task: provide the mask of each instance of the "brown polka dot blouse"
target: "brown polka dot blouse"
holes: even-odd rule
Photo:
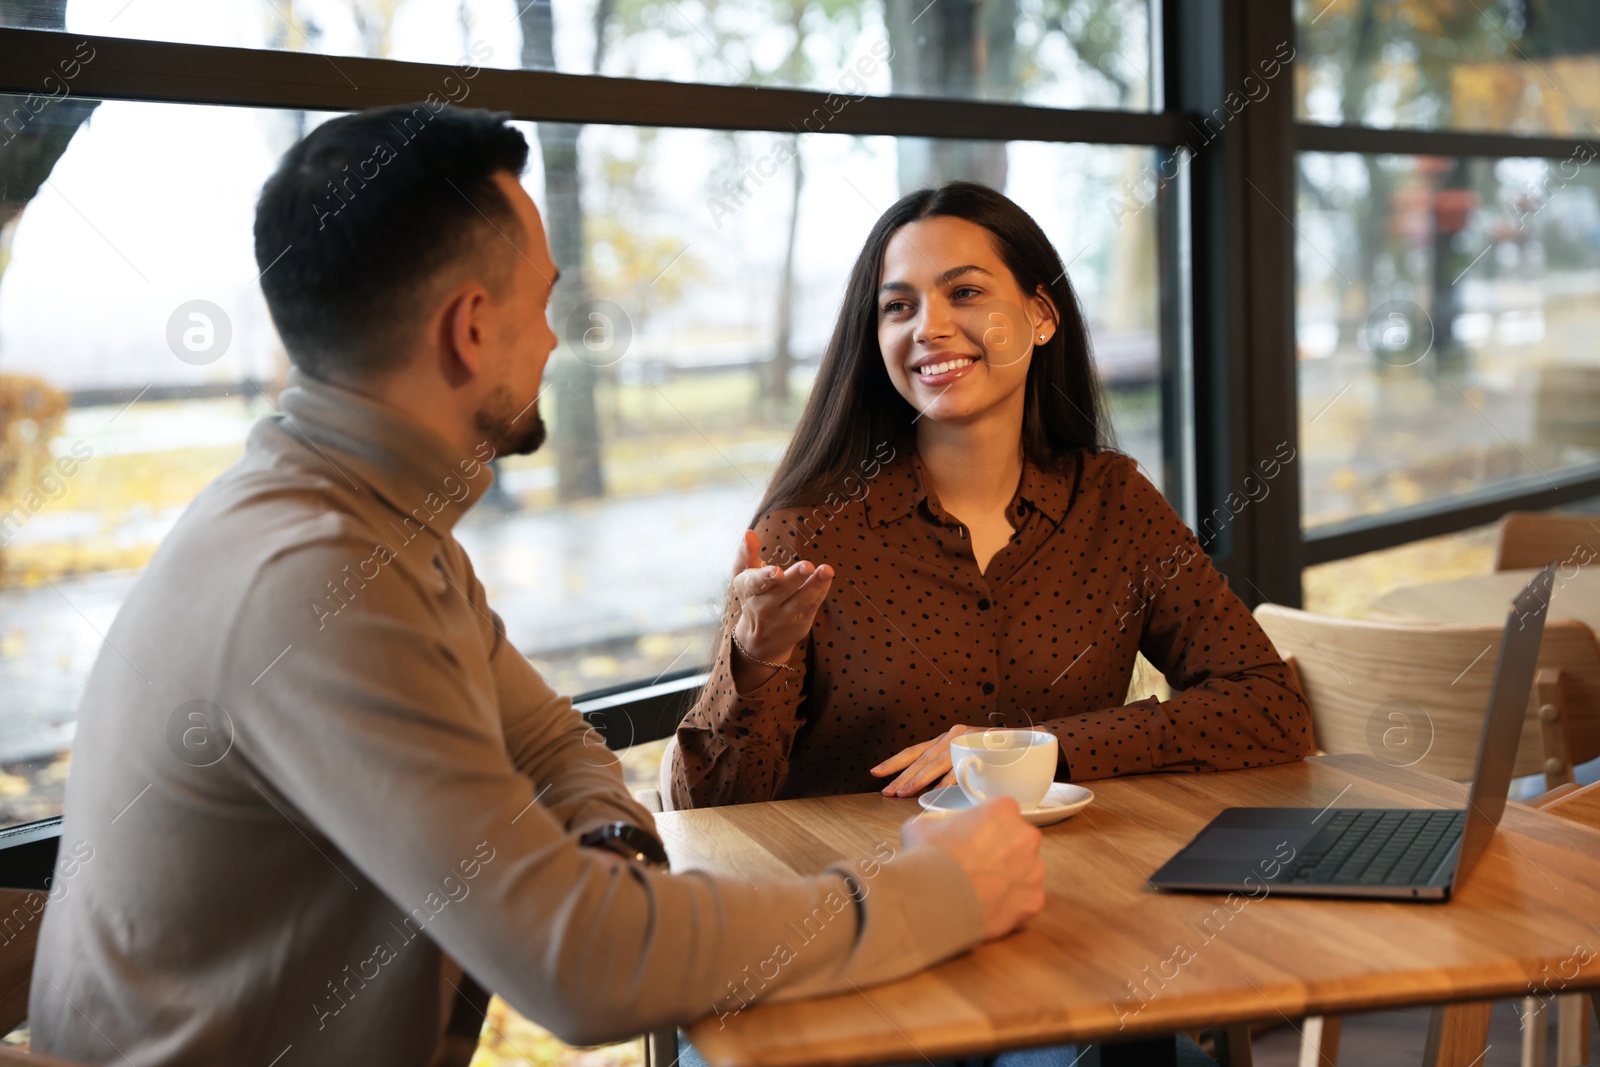
[[[766,559],[783,565],[800,558],[833,566],[837,575],[805,644],[801,673],[781,672],[752,692],[737,692],[731,676],[731,621],[722,632],[709,682],[680,728],[671,774],[673,803],[678,808],[881,790],[868,769],[912,744],[928,741],[953,725],[1048,728],[1060,739],[1061,777],[1084,780],[1144,772],[1243,768],[1299,760],[1313,748],[1310,712],[1280,656],[1171,506],[1128,457],[1117,452],[1079,452],[1057,473],[1027,464],[1007,514],[1016,532],[980,573],[964,526],[939,507],[913,449],[903,447],[852,493],[815,508],[774,510],[756,525]],[[1138,651],[1166,675],[1175,697],[1123,705]]]

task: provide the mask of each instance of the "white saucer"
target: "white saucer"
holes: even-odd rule
[[[1088,789],[1077,784],[1058,782],[1050,786],[1039,806],[1022,812],[1023,819],[1037,826],[1045,826],[1061,821],[1075,814],[1093,801],[1095,795]],[[931,790],[919,796],[919,802],[926,811],[935,814],[946,814],[965,810],[973,805],[958,785],[952,785]]]

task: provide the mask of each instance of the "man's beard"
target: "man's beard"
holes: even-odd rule
[[[475,427],[493,449],[496,456],[529,454],[540,448],[546,438],[546,427],[537,406],[537,399],[525,405],[516,405],[508,386],[501,385],[495,388],[475,416]]]

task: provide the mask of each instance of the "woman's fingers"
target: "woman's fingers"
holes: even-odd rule
[[[736,559],[734,571],[736,575],[744,570],[763,567],[759,535],[753,530],[746,530],[744,534],[740,552],[736,554]]]
[[[872,770],[873,774],[881,777],[900,769],[900,775],[882,789],[885,795],[907,796],[921,791],[936,783],[943,785],[955,784],[950,743],[957,737],[972,731],[973,727],[958,724],[931,741],[907,749]]]
[[[930,741],[908,747],[871,769],[870,773],[880,777],[895,773],[906,767],[921,755],[934,742]]]
[[[735,575],[733,584],[735,594],[742,600],[764,598],[763,606],[779,607],[789,601],[820,576],[823,584],[819,591],[814,585],[811,592],[816,602],[810,606],[812,615],[826,593],[826,583],[832,580],[832,568],[814,566],[808,561],[800,561],[785,569],[770,565],[748,568]]]
[[[952,769],[947,741],[943,738],[933,743],[925,753],[886,788],[885,792],[900,796],[907,796],[921,791]]]
[[[830,588],[834,572],[830,567],[824,566],[815,567],[785,603],[786,609],[798,619],[803,619],[808,627],[813,621]]]
[[[767,593],[779,579],[775,573],[776,568],[766,567],[756,567],[742,570],[735,574],[732,583],[732,590],[736,599],[743,603]]]
[[[775,591],[782,591],[787,583],[790,589],[775,599],[780,602],[803,583],[804,577],[795,573],[793,565],[788,571],[774,565],[763,564],[748,568],[736,574],[733,582],[734,592],[741,600],[756,597],[762,597]]]

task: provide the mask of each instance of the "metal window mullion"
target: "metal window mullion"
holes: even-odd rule
[[[1164,493],[1181,516],[1192,525],[1196,509],[1196,455],[1194,369],[1196,327],[1194,273],[1197,257],[1192,213],[1194,192],[1192,176],[1193,152],[1180,147],[1156,160],[1156,177],[1160,182],[1157,202],[1160,339],[1160,408]],[[1151,35],[1153,57],[1152,74],[1159,72],[1159,84],[1152,84],[1153,97],[1165,109],[1174,110],[1181,106],[1185,57],[1176,43],[1183,39],[1177,0],[1153,0]],[[1178,164],[1176,177],[1168,182],[1160,164],[1167,158]]]
[[[1239,420],[1245,424],[1246,451],[1233,466],[1227,505],[1242,507],[1234,521],[1245,525],[1250,539],[1249,589],[1240,591],[1251,604],[1259,598],[1294,606],[1301,604],[1301,462],[1281,462],[1285,447],[1300,451],[1297,358],[1295,340],[1294,216],[1296,212],[1293,94],[1285,89],[1253,102],[1244,112],[1243,197],[1247,260],[1243,286],[1248,297],[1246,315],[1248,334],[1243,348],[1246,404]],[[1230,89],[1239,93],[1264,57],[1277,54],[1281,45],[1296,39],[1291,0],[1263,4],[1258,0],[1236,0],[1240,50]],[[1292,82],[1295,72],[1291,66],[1278,76]]]
[[[1245,600],[1300,603],[1298,465],[1281,463],[1269,492],[1238,507],[1282,441],[1298,448],[1293,341],[1293,249],[1288,216],[1294,209],[1291,150],[1292,104],[1286,87],[1253,100],[1196,150],[1191,166],[1193,247],[1195,525],[1209,554]],[[1173,6],[1167,30],[1178,52],[1168,81],[1183,111],[1207,114],[1246,90],[1248,74],[1259,84],[1258,64],[1294,35],[1289,0],[1189,0]],[[1278,75],[1288,85],[1292,69]]]
[[[1187,384],[1183,399],[1188,401],[1185,480],[1182,514],[1196,528],[1227,478],[1227,467],[1234,448],[1229,438],[1228,357],[1235,316],[1228,278],[1237,277],[1239,242],[1230,238],[1230,224],[1236,213],[1231,209],[1224,154],[1233,141],[1222,137],[1198,147],[1185,166],[1187,180],[1180,190],[1189,197],[1189,366],[1173,376],[1172,385]],[[1164,5],[1164,84],[1169,108],[1198,112],[1204,102],[1220,96],[1223,56],[1221,0],[1195,0]],[[1204,546],[1219,568],[1227,574],[1235,564],[1232,531],[1223,531],[1220,537]],[[1181,432],[1176,424],[1165,428],[1170,440]]]
[[[60,63],[71,60],[80,41],[95,49],[92,60],[80,63],[68,86],[74,95],[105,99],[337,111],[420,101],[432,95],[439,101],[507,111],[519,119],[599,124],[845,134],[1132,145],[1172,145],[1189,138],[1187,115],[1055,108],[1001,102],[896,96],[854,98],[810,90],[655,81],[542,71],[495,69],[102,37],[0,27],[0,93],[43,94],[62,82]]]
[[[1294,125],[1294,146],[1302,152],[1347,152],[1374,154],[1506,158],[1510,157],[1569,158],[1582,149],[1586,158],[1593,158],[1600,142],[1580,137],[1534,136],[1450,130],[1386,129],[1356,126],[1328,126],[1302,122]]]
[[[1180,515],[1193,525],[1196,508],[1195,470],[1194,311],[1194,251],[1190,162],[1179,163],[1175,179],[1161,185],[1156,203],[1158,248],[1160,347],[1160,424],[1164,467],[1162,478],[1164,494]],[[1163,163],[1193,159],[1184,149],[1174,149],[1170,156],[1163,154],[1155,165],[1159,176]]]
[[[1600,467],[1592,466],[1574,471],[1562,471],[1563,483],[1558,485],[1537,474],[1510,484],[1493,485],[1463,496],[1392,511],[1382,519],[1358,518],[1313,529],[1306,535],[1302,549],[1304,564],[1310,566],[1393,547],[1421,539],[1447,535],[1494,522],[1511,510],[1542,510],[1600,497]]]

